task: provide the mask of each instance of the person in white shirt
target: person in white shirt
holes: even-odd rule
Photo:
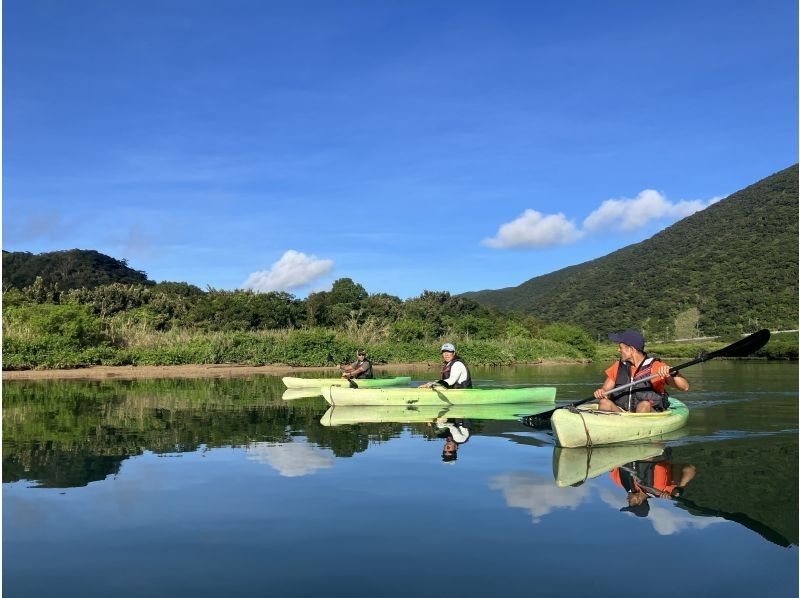
[[[455,346],[451,343],[444,343],[441,348],[441,354],[444,361],[440,379],[434,382],[422,384],[419,388],[430,388],[437,384],[446,388],[472,388],[472,382],[470,372],[464,361],[457,355]]]

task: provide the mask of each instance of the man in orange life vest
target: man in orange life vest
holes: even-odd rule
[[[638,413],[646,413],[654,411],[663,411],[668,408],[668,397],[664,386],[669,385],[684,391],[689,389],[688,381],[679,373],[670,376],[670,367],[657,359],[648,356],[644,351],[645,342],[641,332],[634,330],[628,330],[608,335],[610,340],[619,343],[620,360],[605,371],[607,377],[602,387],[596,390],[594,395],[599,401],[599,409],[605,411],[634,411]],[[612,398],[607,395],[608,391],[618,386],[630,383],[637,380],[643,380],[641,384],[637,384],[620,395]],[[643,379],[657,373],[659,377],[644,381]]]
[[[610,475],[614,483],[626,490],[628,506],[620,510],[630,512],[641,517],[646,517],[649,512],[649,505],[647,501],[650,496],[664,499],[679,498],[683,493],[685,486],[693,480],[696,474],[696,466],[689,464],[674,464],[669,461],[640,461],[631,463],[613,470]]]

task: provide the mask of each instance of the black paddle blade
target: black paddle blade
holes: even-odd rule
[[[769,341],[770,335],[770,330],[763,329],[742,339],[724,348],[709,354],[708,357],[744,357],[753,353],[760,349]]]
[[[356,389],[359,388],[352,378],[348,378],[348,381],[350,388]]]
[[[536,429],[542,429],[549,428],[551,425],[550,421],[553,411],[536,415],[529,415],[521,417],[521,423],[526,426]]]

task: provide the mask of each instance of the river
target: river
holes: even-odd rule
[[[289,596],[363,594],[379,596],[484,596],[510,592],[551,596],[616,596],[797,595],[798,576],[798,363],[716,360],[684,370],[692,389],[679,395],[691,410],[687,427],[666,439],[605,449],[557,449],[549,432],[525,427],[513,416],[447,418],[447,414],[330,412],[321,396],[284,401],[281,378],[267,376],[227,379],[180,380],[3,382],[3,590],[10,596]],[[556,385],[559,403],[587,398],[602,380],[602,364],[472,369],[476,385]],[[667,476],[680,487],[675,496],[649,499],[643,507],[629,508],[626,488],[632,472],[638,480]],[[407,374],[395,369],[380,375]]]

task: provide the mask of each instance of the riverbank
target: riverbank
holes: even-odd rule
[[[2,381],[37,380],[106,380],[111,379],[122,380],[168,378],[225,378],[242,377],[258,375],[289,376],[304,372],[330,372],[332,376],[338,374],[338,367],[300,367],[285,365],[252,366],[231,364],[202,364],[196,365],[142,366],[94,366],[82,368],[2,371]],[[440,367],[440,363],[417,362],[404,364],[374,365],[376,371],[394,370],[415,371],[434,371]],[[585,363],[592,363],[587,358],[573,360],[544,360],[513,365],[563,365]]]

